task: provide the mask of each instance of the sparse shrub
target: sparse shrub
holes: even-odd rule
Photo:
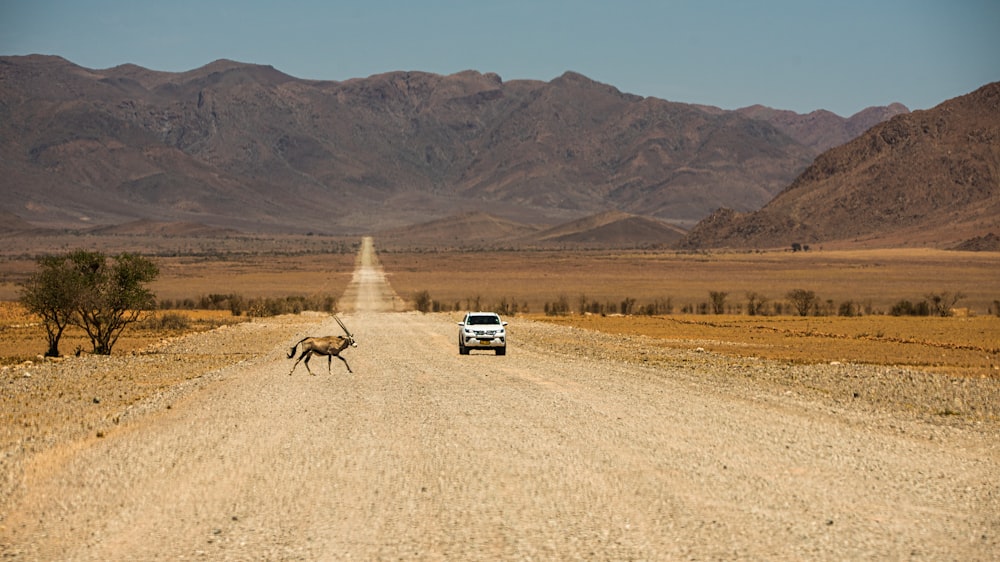
[[[245,311],[245,303],[243,297],[239,295],[232,295],[229,301],[229,307],[230,313],[234,316],[241,316]]]
[[[726,292],[710,291],[710,299],[713,313],[717,315],[725,313],[727,293]]]
[[[514,301],[509,301],[504,295],[495,306],[491,307],[492,311],[504,316],[509,316],[517,313],[518,309],[517,303]]]
[[[545,314],[551,316],[557,316],[566,315],[570,313],[569,301],[565,295],[560,295],[555,303],[546,302],[544,309]]]
[[[425,313],[432,309],[432,300],[428,290],[422,290],[414,296],[415,309],[420,312]]]
[[[669,297],[665,299],[657,299],[652,303],[640,307],[639,313],[649,315],[647,316],[673,314],[673,306],[672,301]]]
[[[852,301],[845,301],[840,304],[838,310],[838,316],[845,317],[850,317],[861,316],[861,310],[860,306]]]
[[[931,313],[927,302],[925,301],[915,304],[908,300],[900,300],[890,308],[890,314],[893,316],[927,316]]]
[[[241,308],[249,317],[266,317],[287,314],[298,314],[306,310],[325,312],[335,312],[337,302],[335,298],[328,296],[316,296],[312,297],[296,296],[288,296],[284,297],[240,299]]]
[[[832,314],[835,309],[835,303],[833,299],[827,299],[825,302],[825,306],[820,307],[818,306],[815,313],[819,316],[827,316]]]
[[[749,292],[746,294],[747,302],[747,314],[751,316],[756,316],[763,315],[765,305],[767,304],[767,298],[754,292]]]
[[[204,310],[225,310],[230,308],[229,303],[230,299],[238,297],[237,295],[231,294],[211,294],[201,296],[198,303],[197,308]]]
[[[965,296],[959,292],[954,293],[944,292],[939,294],[935,293],[928,294],[925,298],[928,304],[929,314],[934,316],[947,317],[953,315],[952,311],[956,303]]]
[[[818,302],[818,298],[814,292],[802,289],[795,289],[788,292],[786,296],[800,316],[807,316],[816,306]]]
[[[934,293],[926,295],[925,300],[915,303],[908,300],[900,300],[890,309],[890,314],[894,316],[936,316],[945,317],[953,315],[953,307],[960,299],[965,296],[961,293],[953,293],[945,292],[940,294]]]

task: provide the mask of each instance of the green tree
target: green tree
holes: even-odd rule
[[[42,257],[39,261],[40,271],[23,284],[21,301],[28,310],[42,317],[49,342],[48,355],[57,356],[59,340],[65,328],[71,324],[79,326],[87,333],[95,354],[110,355],[113,347],[126,327],[137,320],[142,312],[155,307],[155,295],[144,285],[158,277],[158,269],[151,261],[136,255],[123,253],[109,260],[103,253],[78,250],[67,255]]]
[[[67,256],[45,256],[36,260],[40,270],[21,285],[20,303],[29,311],[40,316],[46,332],[48,347],[45,355],[51,357],[59,357],[59,342],[66,328],[73,323],[76,307],[81,297],[82,288],[78,282],[79,278],[75,275],[73,265]]]
[[[155,296],[145,285],[158,277],[158,268],[149,260],[137,255],[126,253],[118,254],[111,263],[101,252],[77,251],[70,255],[79,276],[78,282],[82,287],[76,310],[78,323],[88,335],[95,354],[110,355],[113,347],[126,327],[137,320],[143,311],[155,308]]]

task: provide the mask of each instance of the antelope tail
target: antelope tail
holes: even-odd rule
[[[287,357],[289,358],[293,358],[295,354],[296,349],[299,345],[300,344],[307,339],[309,338],[307,337],[301,340],[294,345],[292,347]]]

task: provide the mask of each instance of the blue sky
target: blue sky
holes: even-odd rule
[[[629,93],[732,109],[757,104],[805,113],[822,107],[846,117],[868,106],[901,102],[913,109],[925,109],[1000,78],[1000,0],[737,1],[571,0],[402,0],[228,1],[198,0],[0,0],[0,55],[52,54],[89,68],[106,68],[129,62],[160,71],[187,71],[221,58],[267,65],[299,78],[341,80],[397,70],[413,70],[448,74],[468,69],[497,73],[505,80],[523,79],[550,80],[570,69]]]

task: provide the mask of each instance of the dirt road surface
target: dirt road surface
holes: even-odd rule
[[[733,364],[708,357],[666,366],[553,349],[532,336],[557,329],[563,340],[589,346],[589,335],[511,318],[509,355],[457,354],[457,325],[451,316],[402,312],[366,239],[352,284],[341,300],[342,317],[360,344],[344,353],[355,374],[335,360],[329,375],[324,358],[312,360],[313,377],[300,365],[290,377],[289,346],[303,336],[340,333],[334,320],[320,316],[287,334],[267,323],[227,329],[261,354],[217,372],[212,379],[97,438],[74,441],[33,457],[0,532],[0,558],[14,560],[991,560],[1000,559],[1000,458],[995,424],[935,424],[874,410],[842,408],[808,394],[778,393],[719,374]],[[202,336],[185,345],[212,345],[212,336]]]

